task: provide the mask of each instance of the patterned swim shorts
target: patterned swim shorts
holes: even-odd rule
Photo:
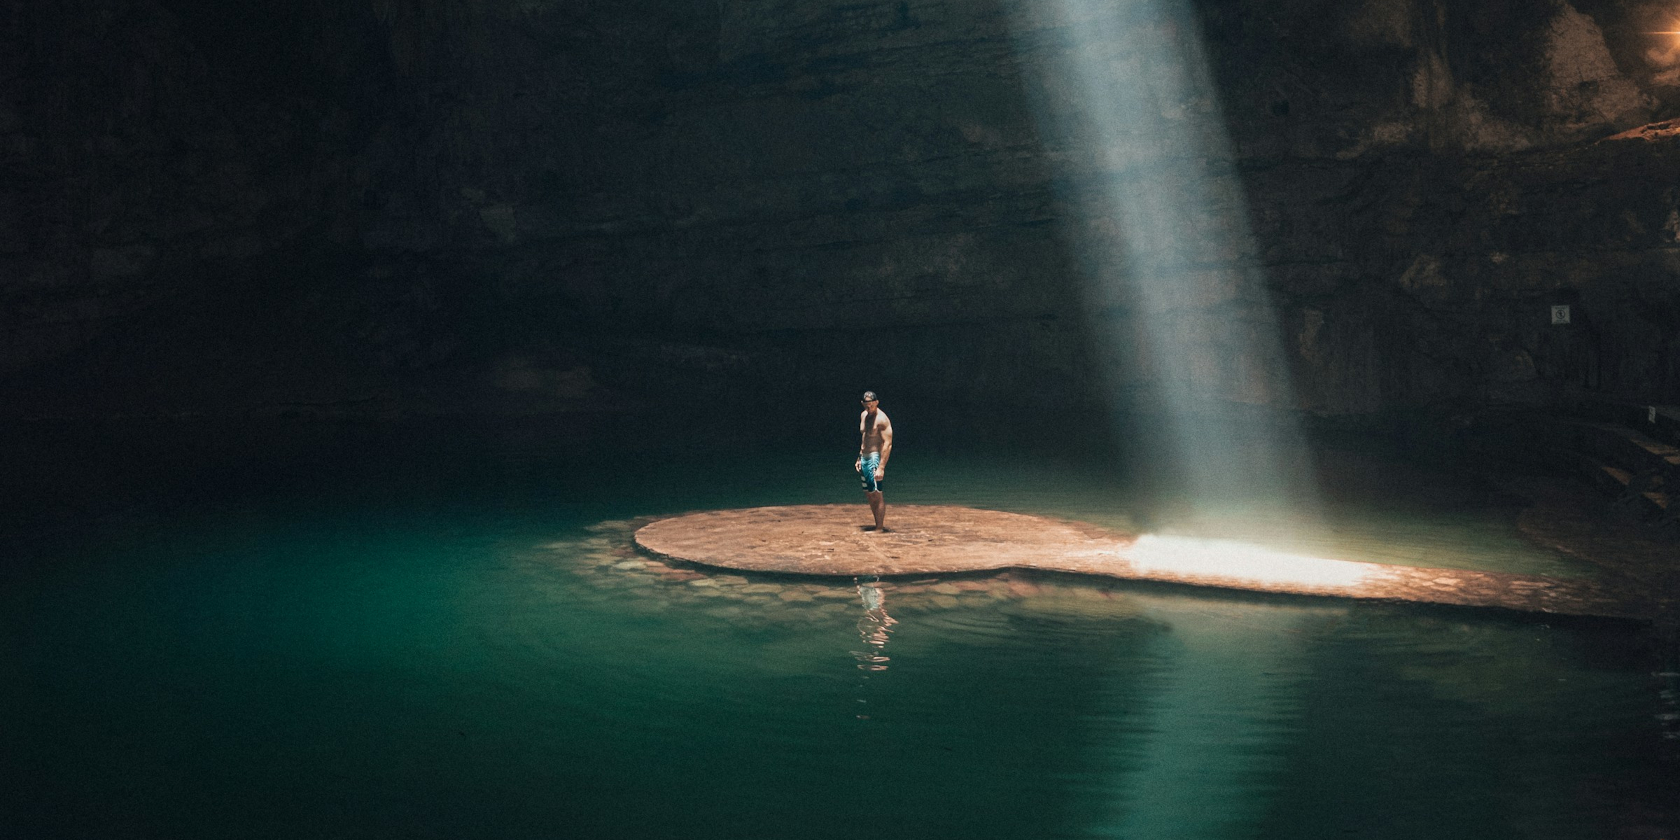
[[[878,482],[875,477],[875,470],[880,464],[881,456],[878,451],[864,456],[862,460],[861,477],[863,489],[867,492],[874,492],[881,491],[884,478]]]

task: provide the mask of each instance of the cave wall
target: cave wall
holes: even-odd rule
[[[1125,302],[1091,308],[1077,251],[1104,222],[1080,196],[1084,183],[1111,176],[1037,118],[1080,103],[1044,72],[1068,38],[1022,1],[675,0],[309,0],[234,5],[203,0],[10,0],[0,16],[0,367],[11,413],[126,415],[283,411],[528,412],[655,403],[725,390],[793,400],[864,387],[967,406],[998,399],[1061,408],[1099,404],[1113,369],[1130,364],[1113,339],[1141,329]],[[1229,131],[1227,170],[1253,229],[1253,243],[1219,258],[1257,263],[1267,281],[1294,387],[1231,396],[1337,416],[1544,401],[1577,387],[1640,400],[1680,400],[1680,294],[1672,278],[1680,226],[1676,139],[1660,129],[1610,138],[1678,114],[1680,57],[1664,7],[1648,2],[1203,1],[1187,8],[1175,37],[1204,43],[1214,87],[1182,107],[1217,111]],[[1232,300],[1184,301],[1206,323],[1235,318]],[[1568,328],[1548,323],[1556,303],[1575,308]]]

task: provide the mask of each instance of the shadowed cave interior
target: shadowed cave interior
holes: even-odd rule
[[[845,784],[949,793],[960,818],[892,789],[874,802],[886,836],[1674,837],[1680,816],[1680,279],[1680,7],[1646,0],[1125,0],[767,0],[66,0],[5,2],[0,20],[0,700],[25,725],[0,736],[0,834],[23,836],[838,836],[854,819]],[[1144,587],[1047,571],[818,582],[694,567],[637,551],[631,533],[661,516],[768,505],[856,504],[857,393],[878,390],[897,430],[886,503],[968,506],[1362,562],[1592,581],[1639,605],[1637,622]],[[680,786],[668,808],[633,808],[645,785]]]

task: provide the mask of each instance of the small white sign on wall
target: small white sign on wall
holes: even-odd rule
[[[1565,325],[1571,323],[1571,314],[1569,305],[1553,305],[1551,308],[1551,323],[1555,325]]]

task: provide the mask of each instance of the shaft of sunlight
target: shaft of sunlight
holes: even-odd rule
[[[1255,504],[1286,502],[1297,511],[1316,508],[1309,459],[1297,428],[1285,419],[1294,406],[1287,366],[1247,215],[1247,205],[1193,10],[1178,0],[1044,0],[1014,5],[1015,40],[1061,198],[1072,210],[1071,236],[1100,360],[1121,409],[1162,442],[1164,470],[1193,520],[1209,521]]]

